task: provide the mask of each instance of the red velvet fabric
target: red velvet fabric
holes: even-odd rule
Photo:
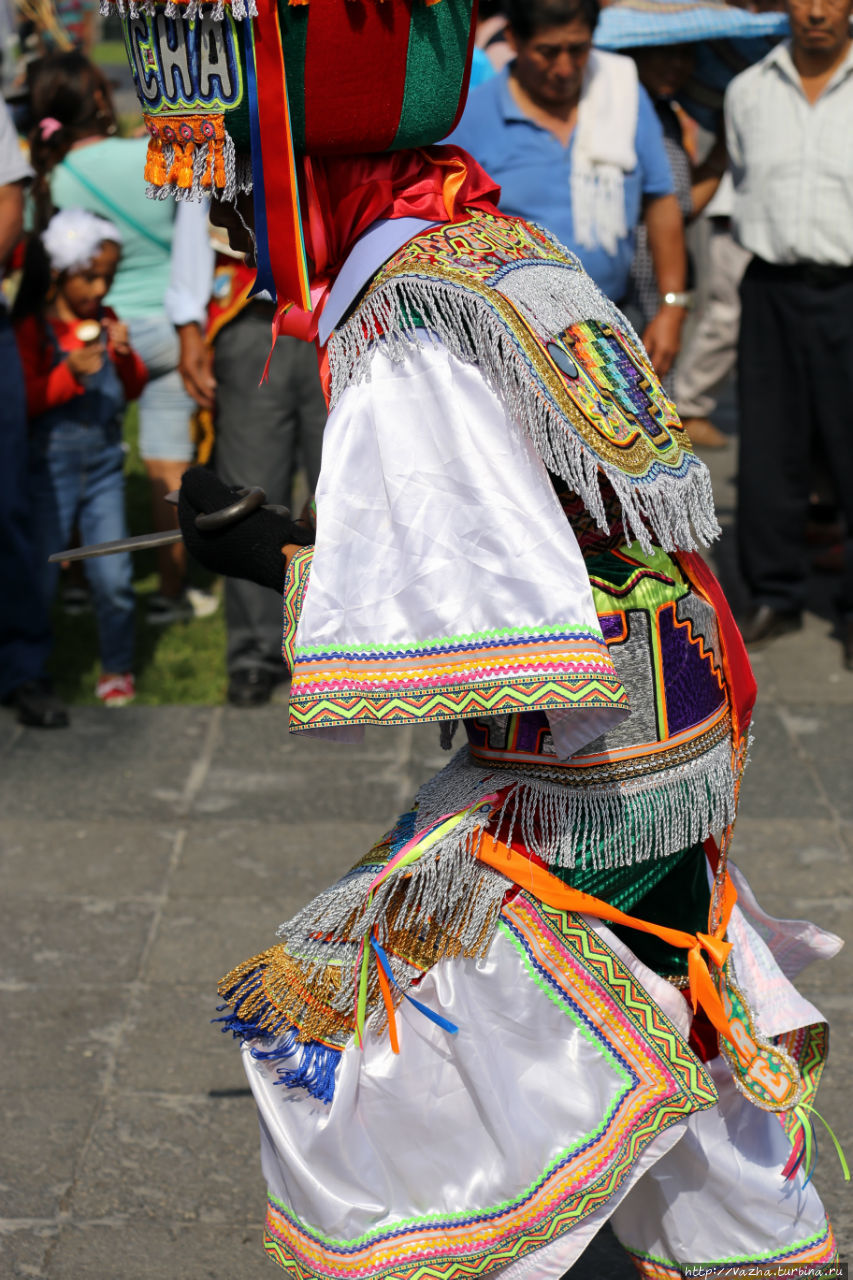
[[[454,146],[437,146],[364,156],[302,157],[303,189],[303,227],[310,268],[313,309],[310,313],[294,306],[278,314],[275,331],[313,341],[328,292],[356,240],[372,223],[382,218],[418,217],[438,224],[461,219],[468,207],[495,213],[501,189],[469,154]]]

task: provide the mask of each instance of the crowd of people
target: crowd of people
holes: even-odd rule
[[[786,0],[790,30],[742,41],[732,62],[743,69],[703,112],[689,114],[704,48],[683,14],[710,8],[697,3],[637,5],[651,29],[635,47],[605,48],[597,0],[505,0],[481,5],[471,90],[450,140],[470,153],[501,186],[500,208],[541,224],[572,250],[601,289],[632,321],[698,449],[728,443],[712,418],[720,388],[738,364],[740,442],[738,528],[741,569],[754,606],[743,627],[748,643],[764,643],[801,625],[811,564],[807,528],[816,493],[829,502],[840,617],[846,667],[853,669],[853,444],[847,388],[853,343],[853,159],[849,145],[853,100],[850,0]],[[50,618],[60,570],[46,556],[73,543],[117,539],[125,534],[122,425],[127,402],[138,400],[140,450],[150,485],[152,529],[175,528],[175,511],[165,500],[197,453],[191,422],[200,411],[214,424],[213,469],[229,485],[263,479],[270,501],[289,505],[300,468],[310,492],[317,478],[326,411],[314,351],[294,338],[279,338],[264,386],[258,386],[275,307],[268,295],[251,295],[253,271],[216,236],[205,204],[147,200],[141,175],[148,138],[116,117],[108,80],[80,49],[44,53],[26,67],[28,121],[21,137],[4,111],[0,136],[0,253],[17,287],[0,313],[3,401],[0,575],[5,599],[0,641],[0,695],[30,726],[65,726],[69,715],[46,675],[53,642]],[[225,586],[228,700],[239,707],[262,705],[282,679],[280,610],[262,587],[232,579]],[[101,671],[95,693],[106,706],[133,700],[136,608],[128,553],[86,561],[86,576],[98,624]],[[218,596],[188,585],[185,549],[179,541],[158,551],[159,587],[145,599],[148,622],[166,626],[213,612]],[[634,0],[620,0],[604,14],[630,25]],[[688,252],[697,224],[706,230],[698,256]]]

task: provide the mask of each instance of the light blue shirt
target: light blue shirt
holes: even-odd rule
[[[619,242],[614,256],[601,247],[591,249],[579,246],[574,238],[570,181],[574,134],[565,147],[551,132],[527,117],[512,95],[508,82],[510,67],[472,91],[460,123],[448,140],[467,150],[502,187],[500,209],[543,225],[580,258],[582,265],[606,295],[618,303],[625,297],[634,250],[636,227],[641,218],[643,198],[672,194],[674,187],[661,127],[646,91],[640,86],[635,147],[638,165],[623,179],[628,234]]]

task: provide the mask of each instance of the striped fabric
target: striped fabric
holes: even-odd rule
[[[379,152],[429,144],[452,131],[465,99],[472,30],[472,0],[443,0],[437,4],[371,4],[352,6],[318,0],[294,6],[280,0],[279,7],[295,150],[315,154]]]
[[[782,35],[788,32],[787,16],[779,13],[755,14],[715,0],[617,0],[602,10],[595,32],[595,45],[603,49],[616,50],[713,40],[766,37]]]

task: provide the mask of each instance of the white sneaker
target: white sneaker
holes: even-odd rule
[[[185,592],[185,598],[191,606],[194,618],[206,618],[211,616],[218,610],[220,603],[220,597],[214,593],[193,587],[188,587]]]

